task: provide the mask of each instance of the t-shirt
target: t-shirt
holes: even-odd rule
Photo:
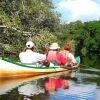
[[[21,52],[19,55],[20,61],[23,63],[32,64],[30,63],[35,63],[42,60],[46,59],[46,55],[35,52],[34,52],[31,50],[26,50],[25,52]]]
[[[76,62],[74,55],[71,53],[70,52],[68,56],[72,61],[73,63],[77,63]]]

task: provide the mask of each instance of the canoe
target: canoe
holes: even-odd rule
[[[16,62],[8,58],[2,57],[0,57],[0,78],[5,77],[16,77],[21,76],[19,77],[26,76],[34,76],[47,74],[60,72],[70,70],[72,69],[68,69],[67,67],[54,66],[46,67],[38,63],[37,64],[29,65],[23,64],[19,62]],[[76,69],[77,69],[79,65],[80,61],[80,57],[78,57],[76,59],[77,63],[78,64],[72,67]]]

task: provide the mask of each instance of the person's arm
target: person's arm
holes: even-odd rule
[[[46,55],[44,54],[37,53],[37,57],[38,61],[41,61],[46,59]]]
[[[46,58],[47,58],[49,50],[50,50],[48,46],[49,45],[45,45],[46,53]]]
[[[22,52],[25,52],[27,49],[28,48],[23,48]]]
[[[71,53],[69,53],[68,57],[70,58],[70,62],[71,64],[75,64],[76,62],[74,55]]]

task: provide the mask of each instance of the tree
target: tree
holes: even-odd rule
[[[57,28],[59,24],[59,17],[53,10],[54,8],[51,0],[1,0],[0,3],[0,28],[1,36],[0,34],[1,44],[8,44],[10,48],[12,44],[16,51],[16,48],[21,48],[23,44],[27,41],[29,36],[33,37],[35,35],[40,34],[45,30],[51,33],[56,31]]]

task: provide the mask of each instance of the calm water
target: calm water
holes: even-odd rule
[[[91,67],[91,69],[85,68],[80,70],[76,72],[65,72],[53,74],[46,76],[31,77],[25,78],[20,78],[14,79],[16,78],[8,79],[1,79],[0,82],[0,100],[56,100],[54,99],[61,100],[100,100],[100,70],[96,70],[94,71]]]

